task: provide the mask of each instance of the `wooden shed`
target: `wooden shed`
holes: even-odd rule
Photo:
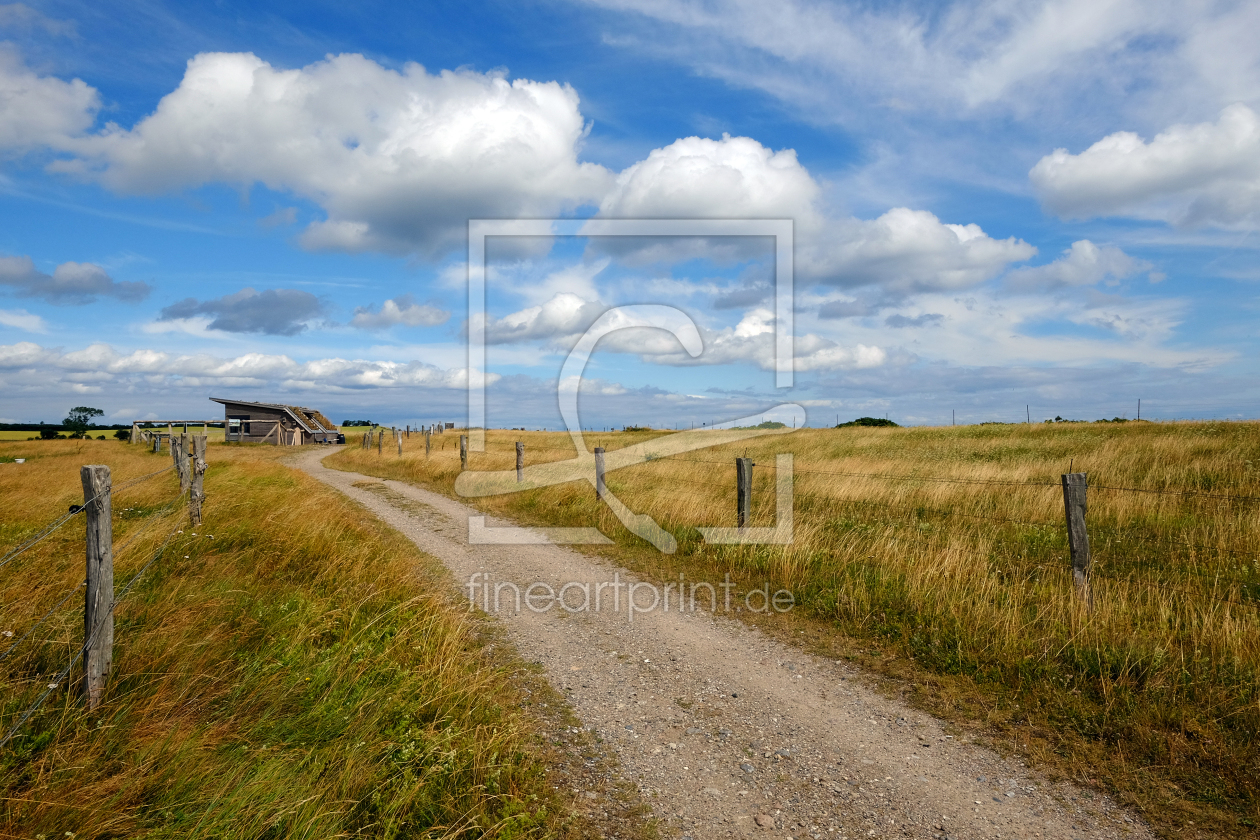
[[[317,410],[296,406],[250,402],[220,398],[209,398],[225,407],[225,442],[271,443],[275,445],[302,445],[318,443],[336,443],[338,435],[338,428]]]

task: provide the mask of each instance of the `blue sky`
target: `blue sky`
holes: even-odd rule
[[[209,395],[313,405],[334,416],[403,424],[465,417],[467,226],[469,218],[793,219],[796,370],[792,389],[774,387],[773,253],[765,239],[600,241],[583,238],[505,239],[489,248],[485,382],[490,425],[556,428],[559,368],[582,332],[611,307],[652,303],[679,307],[696,325],[706,350],[693,360],[666,334],[638,327],[608,336],[591,359],[580,396],[588,426],[711,424],[798,402],[815,426],[869,414],[918,425],[1001,420],[1134,416],[1139,397],[1144,418],[1255,417],[1260,173],[1260,7],[1253,3],[1003,2],[870,4],[555,0],[529,3],[335,4],[0,3],[0,420],[57,421],[75,404],[99,406],[111,420],[214,416]]]

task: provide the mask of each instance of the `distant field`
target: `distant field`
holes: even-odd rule
[[[1147,815],[1166,836],[1186,830],[1231,837],[1256,829],[1260,816],[1260,423],[1213,423],[1024,425],[942,428],[803,430],[654,460],[608,474],[608,488],[633,511],[648,514],[678,539],[678,553],[663,556],[624,529],[585,481],[476,500],[478,507],[538,525],[597,526],[618,543],[612,548],[587,547],[661,580],[731,576],[743,586],[788,587],[801,603],[799,626],[815,644],[886,675],[923,707],[958,721],[984,724],[1009,748],[1077,780],[1106,787]],[[753,526],[774,522],[774,455],[794,452],[795,541],[789,546],[712,546],[701,541],[697,525],[735,526],[735,456],[755,459]],[[403,453],[346,447],[328,464],[415,482],[454,495],[458,435],[439,436],[429,457],[414,436]],[[1094,559],[1094,612],[1086,612],[1072,590],[1059,477],[1070,468],[1090,476],[1088,520]],[[470,454],[470,470],[509,470],[514,464],[514,441],[525,441],[526,466],[574,457],[568,434],[490,431],[487,452]],[[669,433],[587,433],[587,446],[614,450],[665,438]]]

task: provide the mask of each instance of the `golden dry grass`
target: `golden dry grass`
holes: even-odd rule
[[[608,487],[633,511],[650,514],[679,540],[679,554],[663,558],[627,532],[583,481],[475,500],[484,509],[538,525],[596,525],[618,543],[605,552],[638,570],[662,576],[731,573],[745,587],[767,582],[793,590],[808,624],[828,637],[826,644],[919,687],[918,701],[940,714],[983,721],[1011,747],[1078,779],[1110,788],[1169,833],[1187,828],[1224,837],[1245,833],[1260,823],[1260,453],[1260,425],[1249,423],[1134,423],[896,429],[808,430],[665,458],[608,474]],[[769,525],[774,518],[773,455],[795,454],[795,538],[791,546],[712,546],[702,543],[696,526],[735,524],[734,456],[747,454],[756,461],[753,525]],[[387,442],[384,454],[350,445],[330,465],[409,480],[452,493],[459,470],[457,435],[447,433],[427,460],[415,434],[401,459]],[[1089,473],[1089,527],[1094,559],[1094,611],[1085,611],[1071,584],[1059,476],[1070,468]],[[516,439],[526,443],[527,464],[574,457],[568,435],[490,431],[487,452],[471,454],[471,470],[510,470]],[[587,434],[587,447],[620,448],[660,438],[662,433]]]
[[[561,830],[566,819],[544,779],[530,719],[521,708],[519,662],[484,647],[484,627],[446,593],[450,587],[436,562],[325,487],[278,464],[276,448],[219,446],[210,449],[205,527],[187,528],[183,504],[160,513],[179,488],[170,472],[120,492],[114,498],[115,545],[131,544],[116,559],[116,583],[120,590],[175,530],[171,543],[118,608],[114,665],[102,707],[88,714],[63,683],[0,753],[0,837],[543,837]],[[168,465],[170,457],[115,443],[48,441],[0,445],[0,454],[27,458],[26,464],[0,463],[0,547],[18,544],[81,498],[79,464],[110,463],[115,485]],[[1,653],[83,577],[83,524],[78,517],[0,570],[0,629],[18,633],[0,640]],[[0,665],[0,724],[6,732],[76,652],[83,636],[81,593]]]

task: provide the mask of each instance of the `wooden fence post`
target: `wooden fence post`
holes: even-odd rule
[[[750,516],[753,471],[754,463],[750,458],[736,458],[737,476],[737,527],[742,530],[748,527]]]
[[[185,433],[171,439],[171,454],[180,482],[180,489],[181,495],[189,490],[191,481],[189,462],[189,435]]]
[[[425,445],[426,459],[429,458],[431,447],[431,437],[432,429],[431,426],[425,430]]]
[[[152,453],[160,453],[161,438],[159,432],[155,431],[152,434]]]
[[[524,443],[518,440],[515,445],[516,455],[516,470],[518,483],[523,483],[524,452]]]
[[[137,423],[133,422],[130,439],[129,442],[133,444],[140,442],[140,433]]]
[[[190,524],[198,526],[202,524],[202,505],[205,499],[203,479],[207,465],[205,461],[207,441],[206,435],[192,437],[192,468],[191,489],[189,501]]]
[[[1092,594],[1090,584],[1091,565],[1090,550],[1085,517],[1087,509],[1087,473],[1072,473],[1061,475],[1068,537],[1074,584],[1078,595],[1084,600],[1088,609],[1092,610]]]
[[[383,444],[384,430],[382,427],[379,431],[379,435],[377,441],[378,455],[382,454],[383,448]]]
[[[398,455],[402,457],[403,451],[403,436],[400,434],[396,434]]]
[[[113,623],[112,609],[114,596],[111,509],[111,482],[110,467],[102,465],[81,466],[81,479],[85,498],[86,528],[86,585],[84,623],[84,676],[82,691],[90,710],[98,707],[106,678],[112,665]]]
[[[461,471],[467,471],[467,466],[468,455],[467,450],[467,435],[460,435],[459,445],[461,464]]]
[[[597,501],[602,500],[605,490],[605,449],[597,446],[594,450],[596,481],[596,497]]]

